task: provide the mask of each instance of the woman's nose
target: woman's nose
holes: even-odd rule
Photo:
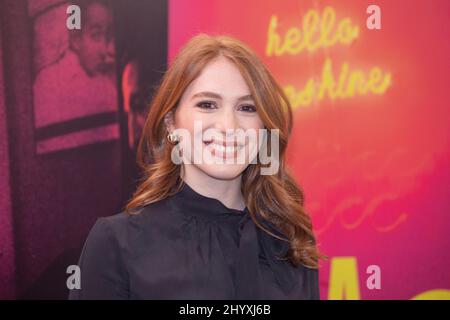
[[[221,111],[218,115],[218,119],[216,121],[216,127],[221,130],[221,131],[226,132],[226,130],[236,130],[239,126],[238,120],[236,117],[235,111],[231,108],[222,108],[222,113]]]

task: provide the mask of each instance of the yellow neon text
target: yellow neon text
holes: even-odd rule
[[[353,24],[349,18],[342,19],[336,22],[336,15],[335,11],[332,7],[326,6],[321,14],[315,9],[309,9],[303,17],[301,28],[292,27],[287,30],[283,37],[277,31],[278,23],[278,19],[276,15],[272,15],[270,19],[267,37],[266,56],[280,56],[284,54],[296,55],[305,50],[312,52],[320,48],[330,47],[338,43],[346,45],[350,44],[359,36],[359,27]]]
[[[333,72],[332,62],[330,58],[327,58],[324,63],[320,79],[311,78],[307,80],[305,85],[299,90],[292,85],[287,85],[283,88],[291,104],[293,109],[308,106],[315,102],[318,102],[326,98],[332,100],[350,98],[359,95],[375,94],[379,95],[384,94],[391,84],[391,72],[385,72],[380,68],[376,66],[372,67],[366,72],[359,70],[350,70],[349,63],[342,63],[339,73],[336,77]]]

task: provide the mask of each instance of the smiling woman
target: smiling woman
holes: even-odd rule
[[[283,91],[254,53],[244,44],[230,37],[198,35],[187,43],[166,73],[152,102],[139,145],[138,161],[145,175],[124,212],[111,217],[99,219],[93,228],[84,247],[80,262],[82,276],[81,289],[71,291],[71,298],[166,299],[318,299],[318,252],[310,218],[303,208],[303,194],[287,171],[283,159],[292,127],[291,107]],[[273,138],[273,129],[277,132],[279,170],[270,175],[262,173],[265,165],[259,161],[261,149],[273,147],[268,141],[249,138],[248,131],[267,130],[267,137]],[[207,154],[226,159],[244,153],[244,162],[219,164],[195,161],[196,157],[201,159]],[[174,163],[171,156],[175,147],[180,151],[181,163]],[[181,129],[190,134],[185,136],[179,134]],[[200,123],[203,129],[197,130],[196,123]],[[249,150],[257,150],[254,155]]]

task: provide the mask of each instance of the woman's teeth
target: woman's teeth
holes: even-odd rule
[[[224,146],[223,144],[211,143],[211,142],[209,143],[205,142],[206,145],[210,146],[216,150],[222,153],[233,153],[236,151],[241,149],[243,147],[241,146]]]

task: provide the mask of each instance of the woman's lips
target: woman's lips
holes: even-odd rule
[[[202,142],[206,145],[213,156],[218,156],[223,158],[236,157],[237,157],[238,152],[245,146],[243,144],[239,144],[235,141],[228,142],[211,140],[212,141],[204,141]]]

